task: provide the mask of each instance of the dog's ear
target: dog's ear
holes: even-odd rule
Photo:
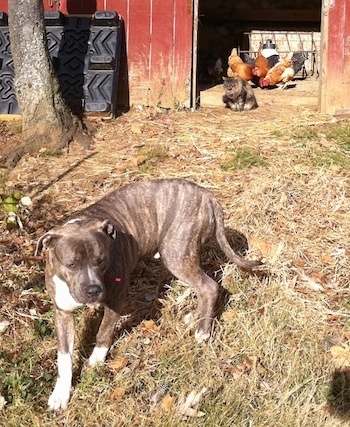
[[[104,220],[101,227],[102,231],[112,238],[112,239],[116,239],[117,237],[117,231],[114,226],[108,219]]]
[[[39,238],[38,242],[37,243],[35,252],[35,256],[37,256],[40,251],[44,249],[50,248],[57,240],[60,236],[56,233],[52,231],[49,231]]]

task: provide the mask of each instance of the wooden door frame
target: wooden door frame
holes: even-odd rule
[[[192,78],[191,86],[190,103],[190,107],[192,112],[196,110],[197,104],[197,99],[198,95],[197,90],[197,61],[198,39],[198,34],[199,4],[199,0],[192,0],[192,15],[193,13],[192,22],[192,67],[191,80]]]

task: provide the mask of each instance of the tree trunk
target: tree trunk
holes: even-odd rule
[[[81,124],[76,117],[72,115],[62,96],[57,78],[50,59],[47,45],[44,19],[43,4],[42,0],[9,0],[8,5],[11,48],[14,64],[16,93],[22,117],[22,134],[20,135],[21,143],[18,144],[18,138],[7,145],[0,155],[1,163],[12,168],[24,154],[37,152],[42,149],[59,150],[67,146],[77,135],[77,131],[81,131]]]

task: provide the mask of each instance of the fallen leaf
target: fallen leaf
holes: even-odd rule
[[[315,273],[314,273],[312,278],[305,275],[306,274],[300,273],[298,278],[299,283],[303,285],[305,287],[309,288],[309,290],[320,292],[324,292],[324,288],[319,282],[319,276]],[[298,290],[302,290],[298,288]]]
[[[132,133],[137,134],[142,134],[142,127],[140,125],[136,124],[132,124],[130,129]]]
[[[131,159],[131,164],[136,167],[146,162],[147,161],[147,157],[144,155],[137,155]]]
[[[176,407],[176,410],[179,415],[183,417],[201,417],[205,415],[205,413],[197,409],[204,395],[207,391],[207,388],[203,387],[201,391],[197,393],[194,390],[189,393],[186,399],[184,395],[179,396],[179,401]]]
[[[175,400],[176,399],[169,394],[166,394],[163,398],[161,402],[161,406],[165,411],[169,412],[172,408],[174,404]]]
[[[265,375],[266,374],[266,370],[261,363],[259,358],[255,356],[250,356],[252,357],[247,357],[244,363],[245,363],[249,372],[254,369],[255,370],[261,375]]]
[[[235,320],[238,316],[236,311],[234,310],[229,310],[231,311],[226,311],[222,313],[222,316],[221,316],[224,321],[230,321]]]
[[[109,363],[109,367],[114,371],[117,372],[121,370],[127,366],[128,362],[129,361],[125,358],[118,358],[116,359],[115,359]]]
[[[316,272],[314,273],[313,273],[311,277],[312,277],[313,280],[323,283],[326,283],[327,281],[327,276],[324,274],[320,272]]]
[[[152,330],[150,331],[158,332],[160,330],[159,325],[158,327],[152,319],[151,320],[147,320],[142,322],[140,326],[143,329]]]
[[[236,380],[243,376],[245,372],[244,370],[239,368],[240,367],[235,366],[231,366],[227,368],[226,367],[225,372],[226,374],[231,377],[235,380]]]
[[[304,267],[306,263],[306,260],[303,258],[296,258],[292,259],[292,264],[296,267]]]
[[[225,374],[232,377],[236,380],[245,375],[249,375],[252,370],[256,370],[261,376],[265,375],[267,371],[261,363],[259,358],[255,356],[247,356],[242,362],[234,366],[231,365],[225,368]]]
[[[333,346],[330,348],[330,352],[332,356],[333,361],[337,368],[350,366],[350,347],[346,344],[345,344],[337,346]]]
[[[2,321],[1,323],[0,321],[0,334],[4,333],[9,326],[10,326],[10,322],[6,321]]]
[[[270,264],[276,262],[282,251],[283,247],[283,242],[268,242],[262,239],[252,237],[249,242],[250,252],[251,254],[257,252],[259,253],[260,257],[265,258],[263,259],[268,259]]]
[[[334,262],[335,261],[333,256],[328,254],[321,256],[319,260],[321,263],[328,264],[333,264]]]
[[[121,401],[121,400],[125,393],[125,388],[117,387],[111,395],[110,399],[113,400],[117,401],[117,402]]]
[[[341,345],[344,339],[344,337],[340,335],[334,335],[336,336],[331,336],[324,339],[323,342],[323,346],[325,350],[326,351],[331,350],[329,349],[333,346]]]

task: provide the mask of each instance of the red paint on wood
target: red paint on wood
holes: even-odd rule
[[[153,0],[152,8],[151,21],[152,33],[150,55],[150,81],[154,82],[150,95],[150,101],[151,105],[161,104],[162,101],[172,105],[172,86],[174,79],[174,52],[173,48],[175,35],[174,32],[174,2],[166,2],[162,0]]]
[[[117,9],[125,21],[130,93],[130,100],[132,104],[172,107],[178,104],[189,103],[190,95],[190,89],[189,80],[191,68],[192,40],[192,13],[189,0],[116,0]]]
[[[174,32],[175,36],[174,41],[174,84],[177,95],[177,102],[184,103],[190,97],[191,85],[192,52],[192,35],[193,21],[192,0],[185,0],[181,2],[175,2],[175,9]],[[182,95],[182,99],[178,98]]]
[[[148,0],[127,0],[128,14],[126,21],[126,39],[129,75],[130,95],[130,101],[134,104],[149,105],[150,91],[150,61],[151,39],[151,5],[152,1]]]
[[[350,6],[349,2],[341,0],[332,0],[329,4],[329,8],[324,8],[324,17],[326,28],[322,29],[328,32],[328,36],[323,46],[325,50],[323,58],[322,73],[321,100],[321,111],[328,113],[332,113],[345,111],[350,109],[350,75],[349,71],[350,67]]]

